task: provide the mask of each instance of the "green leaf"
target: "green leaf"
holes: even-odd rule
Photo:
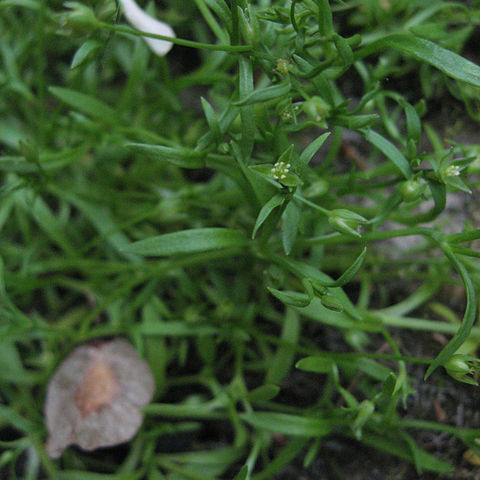
[[[89,221],[96,229],[105,240],[109,244],[122,256],[132,262],[136,263],[140,262],[140,258],[130,254],[125,254],[123,250],[129,245],[128,237],[121,231],[110,211],[106,206],[99,203],[82,198],[74,193],[69,191],[64,191],[56,190],[57,194],[76,207]]]
[[[240,111],[242,134],[241,150],[243,162],[246,162],[249,158],[253,149],[255,138],[255,113],[252,105],[243,105]],[[253,69],[251,60],[242,56],[239,59],[239,73],[238,86],[239,96],[242,98],[248,98],[254,90]],[[236,12],[235,3],[234,5],[233,11]]]
[[[265,384],[253,390],[248,393],[247,398],[250,402],[254,403],[267,401],[272,399],[279,393],[280,389],[277,385],[269,384]]]
[[[274,459],[269,461],[266,467],[261,471],[253,476],[251,480],[270,480],[276,477],[274,475],[284,467],[292,463],[293,461],[305,447],[309,441],[308,437],[303,438],[301,437],[295,437],[276,455]]]
[[[271,362],[269,362],[268,368],[265,379],[266,383],[280,384],[289,373],[294,361],[296,352],[295,346],[297,343],[300,333],[300,322],[298,313],[294,310],[289,308],[286,313],[282,329],[281,339],[283,343],[279,345]]]
[[[370,129],[362,132],[367,141],[371,143],[386,155],[399,170],[406,179],[412,178],[413,174],[410,164],[406,157],[388,140],[376,132]]]
[[[2,0],[4,1],[0,1],[0,9],[2,9],[8,7],[22,7],[34,10],[40,10],[41,8],[41,4],[34,0]]]
[[[286,305],[297,307],[305,307],[309,305],[312,301],[312,297],[304,293],[297,292],[293,291],[281,291],[271,287],[267,287],[270,293],[283,303]]]
[[[306,357],[297,362],[295,366],[298,369],[310,372],[318,373],[327,374],[331,373],[334,362],[329,358],[322,357],[316,356],[309,356],[311,357]]]
[[[328,0],[318,0],[318,17],[319,31],[320,35],[329,38],[334,35],[335,31],[333,26],[333,22],[332,11]]]
[[[280,83],[280,84],[268,87],[262,89],[256,90],[252,92],[243,98],[233,103],[233,105],[238,106],[250,105],[258,103],[262,103],[285,95],[290,91],[291,87],[290,82]]]
[[[140,471],[128,473],[109,474],[97,473],[90,472],[83,470],[64,470],[60,472],[56,478],[59,480],[137,480],[144,476],[144,472],[140,470]]]
[[[466,306],[461,325],[453,337],[437,356],[429,366],[425,375],[425,380],[432,374],[434,370],[448,361],[459,348],[468,338],[476,319],[477,307],[476,293],[474,285],[466,268],[453,252],[449,244],[445,242],[440,242],[439,246],[455,268],[463,281],[466,293]]]
[[[447,75],[453,78],[467,83],[474,86],[480,87],[480,67],[472,62],[455,53],[444,48],[428,40],[422,39],[410,34],[394,34],[386,36],[359,50],[354,54],[357,61],[371,54],[382,50],[386,48],[391,48],[403,52],[427,63],[433,66]]]
[[[206,251],[216,249],[239,247],[245,247],[248,243],[246,238],[242,231],[224,228],[201,228],[181,231],[162,235],[135,242],[122,250],[125,252],[132,253],[144,256],[169,256],[173,255]]]
[[[210,104],[205,98],[201,97],[201,101],[203,110],[209,126],[210,130],[219,143],[222,137],[221,131],[217,117],[213,108]]]
[[[174,148],[165,146],[133,143],[124,145],[133,152],[145,155],[153,159],[164,161],[183,168],[201,168],[205,166],[204,153],[197,151],[181,147]]]
[[[103,45],[93,39],[89,39],[81,45],[75,53],[70,66],[71,69],[74,69],[80,66],[89,60]]]
[[[366,253],[368,247],[364,247],[364,248],[360,254],[350,267],[335,281],[329,282],[324,282],[320,280],[313,281],[320,285],[326,287],[340,287],[344,285],[350,281],[354,277],[361,267],[363,263]]]
[[[286,435],[313,437],[323,437],[332,431],[332,422],[327,419],[323,419],[273,412],[253,412],[240,415],[240,417],[249,424],[256,428]]]
[[[232,21],[231,19],[232,15],[228,6],[224,0],[205,0],[205,4],[209,6],[230,30]]]
[[[334,34],[333,39],[336,48],[340,58],[345,68],[349,67],[353,63],[354,59],[353,53],[351,48],[347,41],[344,38],[337,34]]]
[[[233,479],[234,480],[247,480],[248,474],[248,465],[244,465],[239,472]]]
[[[218,334],[218,329],[214,327],[206,325],[199,325],[195,323],[191,324],[184,321],[160,321],[145,321],[140,325],[136,325],[133,329],[134,332],[147,336],[173,336],[177,337],[188,336],[203,336]]]
[[[337,321],[348,327],[356,326],[350,321],[345,322],[346,316],[342,313],[333,313],[324,307],[318,298],[314,298],[311,304],[306,307],[298,310],[300,313],[321,322],[328,322],[328,324],[335,325]],[[297,276],[302,280],[306,278],[323,282],[333,281],[330,277],[311,265],[293,260],[287,257],[282,257],[282,263],[286,268]],[[343,309],[349,316],[357,321],[362,321],[362,317],[358,313],[348,297],[341,288],[337,287],[329,290],[329,294],[333,296],[342,305]]]
[[[32,433],[38,430],[38,426],[29,420],[12,409],[2,405],[0,405],[0,421],[5,422],[13,427],[18,430],[28,433]]]
[[[266,220],[274,209],[280,206],[285,200],[285,195],[280,194],[276,194],[264,205],[260,211],[253,229],[251,238],[254,239],[258,230],[261,226]]]
[[[15,172],[21,174],[38,173],[42,173],[59,170],[79,159],[86,153],[84,148],[79,149],[71,150],[66,149],[59,153],[44,152],[40,153],[38,163],[32,162],[27,160],[22,156],[6,156],[0,157],[0,171],[7,172]]]
[[[330,121],[333,125],[346,127],[349,129],[358,131],[370,127],[373,123],[377,121],[379,117],[378,114],[367,114],[363,115],[335,115]]]
[[[318,137],[305,148],[300,156],[300,164],[307,166],[313,157],[322,146],[330,134],[330,132],[326,132]]]
[[[362,443],[369,445],[379,450],[389,453],[398,457],[409,461],[413,463],[415,461],[410,446],[396,438],[378,435],[377,434],[364,432],[362,439]],[[421,449],[417,445],[417,460],[424,470],[442,473],[452,472],[453,468],[450,464],[438,459],[432,455]]]
[[[69,239],[66,234],[66,229],[54,214],[46,202],[32,191],[26,189],[16,192],[15,199],[17,203],[26,213],[30,214],[43,231],[45,231],[50,238],[67,253],[73,254],[76,250]]]
[[[390,372],[386,379],[384,380],[382,388],[381,394],[386,400],[390,400],[393,396],[395,392],[396,384],[396,377],[394,373]]]
[[[282,243],[286,256],[290,254],[296,239],[301,218],[301,211],[298,205],[293,201],[288,203],[282,216],[281,230],[282,234]]]
[[[60,100],[76,110],[94,118],[102,120],[108,123],[112,123],[117,124],[119,119],[115,110],[103,102],[92,96],[73,90],[61,87],[53,87],[54,86],[48,88],[52,94]]]

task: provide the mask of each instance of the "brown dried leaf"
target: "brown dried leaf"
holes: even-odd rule
[[[118,339],[113,341],[85,344],[75,349],[62,363],[51,380],[48,387],[45,408],[46,423],[49,434],[46,446],[47,451],[52,458],[58,458],[69,445],[75,444],[86,450],[115,445],[130,440],[136,433],[141,425],[143,417],[139,410],[150,402],[155,388],[153,377],[149,367],[145,361],[140,358],[134,348],[126,340]]]

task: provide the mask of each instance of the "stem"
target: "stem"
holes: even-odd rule
[[[330,215],[330,211],[304,198],[297,194],[295,194],[294,197],[297,200],[303,203],[320,212],[328,217]]]
[[[379,311],[371,312],[371,318],[380,319],[386,326],[401,328],[406,328],[411,330],[435,332],[443,333],[453,335],[458,331],[460,325],[455,325],[445,322],[433,320],[427,320],[411,317],[402,317],[387,315]],[[480,338],[480,327],[472,327],[471,332],[472,337]]]
[[[99,22],[99,27],[101,28],[119,33],[123,33],[132,35],[164,40],[177,45],[208,50],[220,51],[224,51],[232,53],[243,53],[252,51],[252,46],[246,45],[242,46],[220,45],[209,44],[165,36],[141,31],[126,26],[118,25],[113,25],[103,22]]]
[[[336,233],[319,236],[308,239],[304,239],[302,242],[303,245],[326,244],[343,244],[347,242],[363,243],[371,241],[376,241],[389,239],[398,237],[420,235],[427,237],[431,237],[433,233],[430,229],[424,228],[413,227],[411,228],[388,230],[364,234],[360,237],[349,236]]]

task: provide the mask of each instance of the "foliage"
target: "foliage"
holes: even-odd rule
[[[335,434],[413,462],[417,471],[449,472],[455,467],[415,445],[415,429],[452,433],[477,454],[480,432],[403,416],[406,398],[412,393],[409,366],[425,363],[428,382],[448,373],[457,381],[477,384],[479,327],[475,327],[480,270],[474,245],[480,233],[468,220],[449,231],[447,200],[453,194],[465,198],[476,188],[480,147],[446,140],[430,120],[440,102],[456,102],[477,122],[480,67],[461,56],[480,19],[480,7],[457,2],[292,0],[288,1],[203,0],[170,2],[157,15],[174,26],[178,37],[168,58],[154,57],[137,31],[121,24],[117,5],[110,0],[63,4],[55,0],[0,0],[0,148],[0,267],[0,397],[1,467],[13,478],[112,479],[268,479],[299,457],[307,467],[321,451],[321,440]],[[45,429],[41,406],[52,371],[73,348],[89,339],[124,335],[150,363],[158,386],[154,402],[146,408],[146,422],[124,458],[107,455],[103,460],[71,448],[55,463],[44,452]],[[402,350],[401,334],[409,330],[444,333],[452,338],[433,358],[408,357]],[[425,318],[419,309],[460,284],[467,294],[461,321],[445,294],[442,319]],[[294,376],[301,374],[322,385],[322,394],[312,393],[308,407],[290,404],[283,393],[295,390]],[[172,434],[192,438],[184,452],[165,453],[156,444]],[[199,442],[201,432],[214,421],[226,431],[215,445]],[[337,333],[337,345],[320,345],[311,331]],[[407,287],[403,299],[394,293],[399,280]]]

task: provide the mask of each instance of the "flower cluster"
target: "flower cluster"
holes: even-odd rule
[[[274,165],[271,170],[272,175],[275,180],[281,180],[285,179],[288,173],[291,166],[291,164],[290,163],[286,163],[282,161],[277,161]]]

